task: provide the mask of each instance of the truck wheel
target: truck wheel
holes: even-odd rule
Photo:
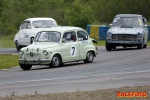
[[[22,68],[23,70],[27,70],[31,69],[32,65],[24,64],[19,63],[21,69]]]
[[[108,43],[107,44],[107,40],[105,46],[107,51],[111,51],[112,49],[112,45]]]
[[[86,55],[86,59],[83,61],[86,63],[91,63],[93,61],[94,57],[94,53],[92,51],[88,51]]]
[[[19,42],[17,41],[15,42],[15,43],[17,51],[18,51],[23,47],[17,43]]]

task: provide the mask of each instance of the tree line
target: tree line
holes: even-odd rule
[[[65,26],[76,26],[81,27],[85,29],[87,24],[94,24],[99,25],[103,23],[111,23],[113,19],[116,14],[123,14],[127,13],[132,14],[141,14],[147,18],[147,20],[150,20],[150,10],[149,12],[150,4],[150,0],[0,0],[0,35],[3,35],[16,34],[22,21],[26,19],[26,18],[37,17],[49,17],[53,18],[57,21],[58,25]]]

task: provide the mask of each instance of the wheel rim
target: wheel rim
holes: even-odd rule
[[[59,58],[58,57],[54,57],[53,60],[53,64],[54,66],[58,66],[59,64]]]
[[[88,52],[87,55],[87,57],[88,61],[92,61],[93,59],[93,53],[92,52]]]

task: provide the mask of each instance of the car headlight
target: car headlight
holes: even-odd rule
[[[43,53],[45,56],[49,54],[48,53],[45,49],[43,52]]]
[[[112,34],[109,30],[107,33],[107,36],[111,37]]]
[[[141,33],[137,33],[137,37],[141,37],[143,35]]]
[[[24,53],[24,51],[20,50],[19,53],[21,55],[25,54]]]

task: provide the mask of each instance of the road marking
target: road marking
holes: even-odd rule
[[[131,72],[117,73],[107,74],[95,75],[85,76],[71,77],[60,78],[48,79],[32,80],[21,81],[9,82],[0,83],[0,85],[10,84],[19,83],[23,83],[34,82],[47,81],[59,80],[70,79],[84,78],[93,77],[101,76],[114,75],[124,74],[128,74],[133,73],[131,74],[136,73],[149,72],[150,72],[150,70],[145,70],[147,71],[139,71]]]

